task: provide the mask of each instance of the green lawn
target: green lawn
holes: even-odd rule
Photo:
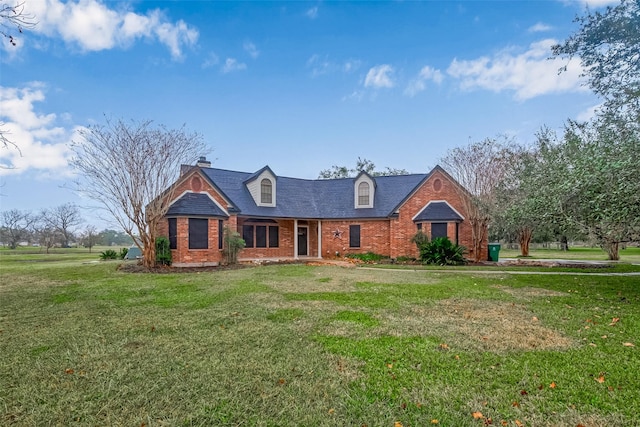
[[[487,274],[382,269],[370,270],[324,266],[281,265],[212,272],[136,274],[117,271],[118,262],[95,263],[85,259],[66,258],[48,261],[1,254],[0,263],[0,425],[245,426],[503,426],[639,426],[640,402],[640,276],[529,275]]]

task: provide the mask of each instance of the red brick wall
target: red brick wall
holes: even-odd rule
[[[322,220],[322,257],[327,258],[335,257],[337,251],[341,257],[347,254],[372,252],[382,255],[390,256],[389,239],[389,220],[356,220],[352,221]],[[360,248],[350,248],[349,225],[360,225]],[[340,231],[340,237],[336,237],[336,231]]]
[[[453,184],[446,175],[436,170],[410,198],[403,205],[400,209],[398,218],[391,221],[391,258],[406,255],[417,256],[418,252],[414,243],[410,242],[411,237],[418,231],[412,219],[429,201],[442,200],[446,201],[464,217],[465,213],[461,199]],[[470,250],[472,246],[471,228],[466,220],[459,224],[458,242]],[[448,223],[448,238],[455,242],[455,223]],[[483,245],[482,259],[486,259],[488,255],[487,248],[487,241]],[[423,232],[430,233],[430,223],[424,223]],[[440,185],[434,185],[436,180],[440,180]],[[466,257],[471,257],[473,253],[467,253]]]

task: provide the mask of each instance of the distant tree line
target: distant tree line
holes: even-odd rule
[[[82,227],[84,221],[80,214],[80,210],[78,206],[70,203],[42,210],[36,213],[31,211],[14,209],[0,212],[0,243],[13,249],[23,244],[40,246],[48,252],[52,247],[68,247],[72,245],[81,245],[90,249],[94,246],[100,245],[111,246],[115,245],[122,246],[129,246],[134,242],[124,231],[120,232],[108,229],[98,232],[95,226],[89,224]]]

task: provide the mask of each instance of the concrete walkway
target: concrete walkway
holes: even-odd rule
[[[502,258],[496,263],[487,264],[487,265],[496,266],[490,269],[447,269],[435,270],[431,269],[427,270],[417,269],[388,269],[363,266],[358,266],[359,269],[363,269],[397,271],[412,271],[416,272],[420,271],[436,273],[444,273],[453,274],[457,273],[466,274],[480,274],[495,275],[500,274],[523,275],[557,275],[580,276],[640,276],[640,272],[586,272],[578,271],[574,272],[554,271],[533,271],[501,270],[495,267],[524,267],[530,266],[534,267],[547,266],[550,268],[555,267],[569,267],[591,265],[597,268],[616,264],[619,262],[613,261],[583,260],[547,259],[533,259],[525,260],[517,258]]]

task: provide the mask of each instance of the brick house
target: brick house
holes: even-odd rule
[[[217,265],[222,261],[223,231],[225,226],[238,231],[246,242],[246,248],[239,253],[239,260],[273,259],[333,258],[352,253],[372,252],[394,258],[401,256],[418,257],[418,251],[411,239],[419,229],[432,237],[446,236],[453,242],[472,248],[471,230],[468,224],[455,180],[439,166],[426,174],[375,177],[363,172],[354,178],[311,180],[279,176],[267,166],[253,173],[211,168],[209,163],[202,157],[196,166],[182,166],[181,175],[173,187],[174,198],[166,215],[166,221],[161,221],[160,234],[169,237],[175,266]],[[481,256],[486,260],[486,241]]]

